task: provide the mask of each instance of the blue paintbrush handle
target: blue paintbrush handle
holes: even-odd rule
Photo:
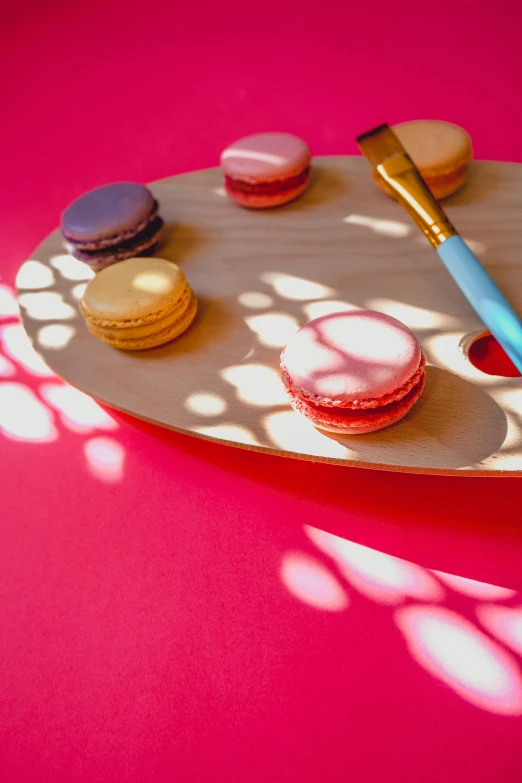
[[[500,344],[522,374],[522,323],[510,304],[484,268],[459,235],[455,235],[444,241],[437,249],[438,254],[459,287],[491,333]]]

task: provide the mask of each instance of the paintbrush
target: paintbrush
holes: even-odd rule
[[[383,124],[357,137],[356,142],[362,152],[429,240],[462,292],[476,312],[522,374],[522,323],[510,304],[482,265],[463,240],[427,187],[418,170],[396,135],[387,124]]]

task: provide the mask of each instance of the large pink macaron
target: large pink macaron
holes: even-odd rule
[[[356,310],[326,315],[309,322],[291,338],[281,356],[282,378],[294,409],[307,417],[316,427],[331,432],[350,435],[370,433],[397,422],[407,414],[421,395],[425,382],[424,357],[417,339],[408,327],[393,317],[369,310]]]
[[[281,205],[293,200],[303,193],[308,186],[310,175],[311,155],[308,146],[302,139],[287,133],[262,133],[242,138],[225,149],[221,156],[221,166],[225,176],[225,188],[230,198],[242,206],[252,208],[269,208]]]

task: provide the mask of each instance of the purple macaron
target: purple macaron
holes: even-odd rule
[[[63,213],[61,223],[61,230],[72,255],[88,264],[94,271],[98,271],[111,264],[132,257],[151,253],[160,242],[164,222],[158,214],[158,203],[147,188],[137,183],[124,182],[103,186],[86,193],[73,202]]]

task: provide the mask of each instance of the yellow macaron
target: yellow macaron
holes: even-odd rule
[[[472,147],[470,135],[462,128],[449,122],[430,120],[418,120],[391,126],[393,130],[419,170],[424,180],[436,199],[441,200],[451,195],[461,188],[467,179],[469,163],[472,157]],[[388,193],[391,193],[383,179],[374,173],[374,179],[381,189]]]
[[[80,304],[80,310],[92,334],[115,348],[126,350],[142,350],[162,345],[179,336],[190,326],[196,314],[197,302],[182,270],[175,263],[159,258],[136,257],[125,260],[101,270],[88,284]]]

